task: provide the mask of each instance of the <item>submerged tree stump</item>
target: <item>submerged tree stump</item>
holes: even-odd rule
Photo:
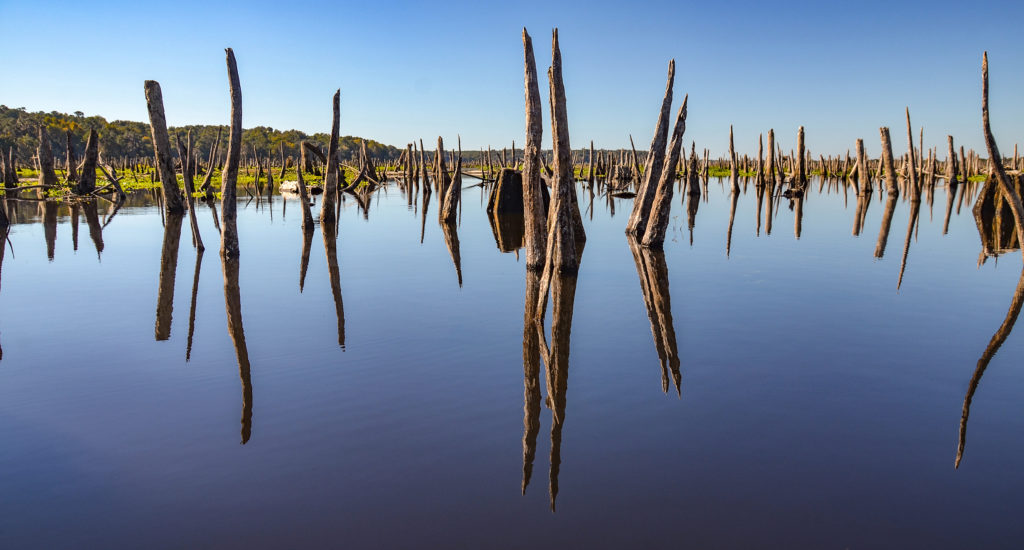
[[[95,189],[97,162],[98,164],[98,136],[95,130],[91,130],[87,142],[85,153],[77,183],[76,192],[81,195],[92,193]],[[72,169],[69,166],[69,175]]]
[[[38,135],[39,145],[37,151],[37,155],[39,166],[39,173],[40,197],[44,193],[46,188],[58,185],[58,179],[54,167],[54,162],[52,150],[49,137],[41,125],[38,129]]]
[[[523,174],[509,168],[504,168],[500,172],[492,189],[488,203],[488,211],[497,214],[507,214],[516,213],[525,214],[524,203]]]

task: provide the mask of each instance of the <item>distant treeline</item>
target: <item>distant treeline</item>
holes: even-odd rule
[[[154,155],[149,123],[116,120],[109,122],[101,116],[85,116],[80,112],[69,114],[54,112],[28,112],[23,108],[10,108],[0,104],[0,147],[6,152],[11,145],[15,146],[17,158],[26,163],[35,153],[38,146],[38,126],[44,127],[50,139],[54,155],[59,158],[66,156],[67,132],[71,132],[71,145],[78,159],[82,158],[89,131],[95,129],[100,137],[100,152],[105,158],[138,157],[150,157]],[[243,139],[244,151],[250,152],[255,148],[262,155],[268,155],[277,160],[283,143],[285,156],[299,157],[298,144],[305,139],[326,148],[330,135],[323,133],[309,134],[296,130],[282,130],[261,126],[244,130]],[[217,137],[218,129],[222,129],[221,144],[222,155],[227,143],[227,126],[191,125],[169,128],[172,133],[178,132],[183,137],[190,129],[201,157],[206,157]],[[395,159],[402,153],[399,149],[371,140],[366,140],[367,152],[376,159]],[[339,143],[339,153],[342,160],[358,158],[361,137],[343,136]]]

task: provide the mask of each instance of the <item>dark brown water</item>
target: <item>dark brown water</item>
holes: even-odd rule
[[[737,199],[730,230],[730,194],[713,180],[691,231],[678,194],[664,255],[631,248],[623,232],[631,201],[580,195],[588,237],[578,278],[556,280],[542,335],[524,319],[524,303],[536,287],[515,251],[523,228],[511,220],[488,221],[481,187],[466,188],[460,225],[452,232],[437,223],[436,193],[426,217],[393,186],[376,194],[364,214],[351,198],[344,203],[336,241],[318,228],[308,242],[302,237],[300,207],[294,198],[239,205],[241,257],[237,264],[221,264],[209,207],[198,210],[207,252],[197,260],[187,220],[164,219],[148,194],[139,193],[111,219],[107,203],[75,207],[7,203],[15,223],[2,267],[0,302],[0,548],[357,547],[419,548],[678,547],[952,548],[1017,547],[1024,533],[1018,514],[1024,501],[1023,335],[1005,323],[1021,272],[1019,251],[986,258],[972,208],[980,186],[953,203],[945,235],[947,195],[940,185],[921,205],[908,239],[912,207],[902,197],[893,204],[889,235],[877,259],[888,202],[879,192],[866,204],[816,182],[800,204],[778,199],[765,214],[752,184]],[[962,461],[955,470],[963,403],[973,377],[976,384]],[[979,378],[975,372],[998,331],[1005,339]],[[989,252],[1017,246],[989,239]]]

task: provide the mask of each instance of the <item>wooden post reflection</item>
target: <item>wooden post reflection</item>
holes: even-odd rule
[[[78,232],[79,226],[80,206],[77,202],[70,205],[71,214],[70,212],[72,236],[73,250],[77,252],[78,248]]]
[[[155,337],[157,341],[167,340],[171,333],[174,287],[181,229],[183,218],[181,213],[168,214],[166,218],[161,256],[155,330]]]
[[[948,229],[956,193],[956,185],[954,182],[951,186],[947,181],[946,192],[946,206],[943,224],[942,234],[945,235],[948,233]]]
[[[874,257],[879,259],[883,258],[890,230],[891,224],[898,198],[897,193],[887,193],[885,211],[882,220],[874,254]]]
[[[642,248],[632,239],[628,240],[634,258],[655,345],[661,367],[661,384],[663,393],[668,391],[668,380],[670,372],[678,396],[681,395],[681,384],[680,361],[676,336],[672,317],[667,265],[663,251]]]
[[[756,214],[756,236],[760,236],[760,232],[762,220],[762,212],[765,190],[764,184],[756,186],[756,199],[757,203]]]
[[[546,367],[546,382],[549,406],[552,410],[549,487],[550,507],[554,512],[558,489],[558,477],[560,469],[560,448],[565,417],[571,329],[576,282],[576,275],[568,275],[552,274],[550,287],[552,307],[551,346],[547,348],[543,333],[543,325],[539,321],[535,323],[542,357]]]
[[[908,257],[910,244],[915,226],[920,212],[921,202],[916,196],[910,200],[911,207],[908,224],[899,273],[897,289],[901,287],[903,277]]]
[[[538,333],[535,329],[534,310],[540,291],[540,274],[534,270],[527,270],[524,315],[523,343],[522,347],[524,375],[524,416],[523,421],[524,429],[522,445],[523,451],[522,494],[524,494],[531,478],[538,434],[540,426],[541,393],[539,376],[540,358],[540,349]]]
[[[239,275],[239,258],[221,255],[224,280],[224,291],[228,332],[234,346],[239,369],[239,373],[242,389],[241,444],[247,443],[251,436],[252,420],[252,388],[249,358],[245,339],[240,298]]]
[[[852,232],[852,236],[859,236],[865,223],[867,211],[871,200],[871,191],[869,190],[857,195],[857,203],[854,224]]]
[[[103,250],[104,246],[102,234],[102,229],[98,214],[98,207],[96,199],[86,200],[82,205],[82,208],[92,241],[99,257]]]
[[[487,212],[489,222],[499,251],[504,253],[513,252],[523,247],[525,235],[525,227],[524,218],[522,213],[497,213],[493,211]]]
[[[792,198],[791,201],[795,211],[794,218],[794,234],[796,239],[800,239],[802,231],[803,201],[803,196]]]
[[[736,187],[731,195],[730,213],[727,234],[726,252],[728,258],[731,250],[731,240],[735,215],[736,206],[738,201],[739,189],[734,179],[733,184]]]
[[[422,196],[421,219],[421,235],[420,244],[424,242],[426,219],[430,203],[431,193],[431,187],[428,180],[423,186]]]
[[[459,239],[455,222],[446,222],[442,221],[440,224],[448,250],[455,266],[459,287],[461,288],[463,283],[461,267],[461,260]]]
[[[190,360],[194,332],[197,300],[198,286],[200,278],[200,272],[204,249],[197,249],[196,262],[192,289],[187,340],[186,353],[186,363]]]
[[[337,234],[334,224],[322,224],[321,227],[328,267],[330,283],[336,311],[338,338],[338,345],[344,349],[345,345],[345,324],[344,311],[340,281],[340,271],[337,256]]]
[[[7,246],[7,240],[11,223],[11,219],[8,215],[8,211],[0,203],[0,275],[2,275],[2,267],[5,253]],[[2,346],[0,346],[0,360],[2,360]],[[15,201],[5,201],[8,205]]]
[[[1024,271],[1023,271],[1016,287],[1008,312],[1003,322],[991,338],[988,345],[979,359],[975,370],[970,381],[963,405],[958,438],[958,446],[955,461],[955,468],[959,467],[963,455],[966,439],[967,423],[973,398],[982,377],[989,363],[1011,332],[1018,317],[1024,302]]]
[[[58,203],[51,201],[42,201],[43,214],[44,236],[47,249],[47,256],[50,261],[53,261],[55,253],[55,246],[57,229]]]
[[[695,225],[695,221],[700,202],[700,195],[689,194],[689,199],[687,205],[687,219],[689,234],[689,244],[693,246],[693,233]]]
[[[301,293],[304,288],[304,282],[308,266],[313,236],[313,227],[311,222],[307,231],[304,225],[303,234],[303,242],[300,263],[300,279],[299,284]]]

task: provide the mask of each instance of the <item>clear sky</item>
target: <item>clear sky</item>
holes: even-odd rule
[[[0,0],[0,104],[32,110],[79,111],[108,118],[147,121],[142,81],[153,78],[162,84],[169,123],[227,124],[229,108],[223,47],[235,48],[243,90],[245,127],[263,125],[309,132],[329,131],[331,96],[338,87],[342,92],[342,134],[367,136],[400,147],[411,140],[462,137],[464,149],[523,143],[524,132],[521,27],[527,27],[534,39],[543,97],[546,103],[551,28],[559,27],[572,147],[628,148],[631,133],[640,149],[648,146],[663,91],[668,60],[677,59],[676,105],[690,93],[687,138],[719,155],[727,149],[729,124],[734,124],[739,152],[756,153],[758,134],[772,127],[785,150],[794,146],[797,126],[804,125],[811,152],[845,152],[861,136],[872,156],[879,151],[878,126],[892,126],[897,154],[905,150],[904,106],[910,105],[915,129],[925,127],[925,145],[944,148],[947,133],[970,148],[983,149],[980,118],[980,63],[983,49],[990,53],[994,129],[1005,153],[1024,138],[1024,42],[1021,38],[1024,2],[735,2],[510,2],[300,1],[192,2]],[[545,143],[551,127],[545,119]]]

